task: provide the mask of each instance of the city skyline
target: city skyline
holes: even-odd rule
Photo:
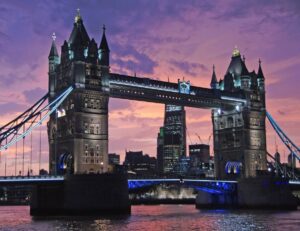
[[[268,1],[260,5],[256,0],[250,5],[233,1],[231,8],[226,6],[219,10],[224,2],[217,1],[212,4],[207,2],[183,4],[179,2],[171,3],[150,3],[131,1],[127,4],[122,2],[89,2],[79,1],[70,3],[48,2],[39,3],[32,1],[26,4],[13,1],[9,3],[1,3],[2,13],[0,28],[0,49],[3,55],[0,61],[2,69],[0,81],[0,91],[1,124],[9,121],[46,93],[48,82],[47,78],[48,64],[47,59],[51,44],[51,36],[54,31],[57,37],[56,42],[58,48],[69,37],[77,8],[79,8],[88,33],[100,43],[102,23],[106,25],[107,37],[111,52],[111,70],[115,72],[146,77],[152,77],[165,81],[177,82],[178,78],[190,80],[192,85],[209,88],[212,71],[212,64],[216,66],[217,79],[223,78],[231,58],[231,52],[236,44],[240,50],[241,54],[246,56],[246,62],[249,70],[258,69],[258,58],[262,58],[262,67],[266,78],[267,108],[273,116],[295,143],[299,143],[300,137],[297,133],[300,123],[297,116],[300,111],[297,101],[299,97],[297,77],[297,66],[300,62],[297,44],[300,34],[295,30],[299,17],[294,6],[297,2],[290,1],[274,5]],[[159,128],[163,123],[164,105],[116,99],[110,99],[109,108],[109,152],[117,152],[124,159],[125,150],[142,150],[152,156],[156,156],[156,139]],[[210,110],[187,108],[187,127],[194,143],[198,141],[195,133],[199,133],[203,140],[207,140],[212,130]],[[274,153],[274,138],[275,134],[268,124],[267,139],[269,152]],[[43,153],[48,152],[46,129],[43,129],[44,137]],[[281,144],[278,150],[283,154],[283,148]],[[47,162],[49,157],[44,157],[42,161]],[[267,14],[272,8],[273,14]],[[109,13],[117,17],[110,17]],[[280,144],[279,138],[276,143]]]

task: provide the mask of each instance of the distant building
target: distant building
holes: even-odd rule
[[[128,151],[125,156],[125,160],[123,164],[127,169],[127,172],[134,174],[139,177],[154,176],[156,173],[156,162],[157,162],[155,157],[151,157],[147,154],[143,155],[143,151]]]
[[[293,156],[291,152],[288,156],[288,167],[295,168],[296,168],[296,159],[295,155]]]
[[[191,159],[194,163],[209,163],[210,157],[210,146],[205,144],[191,144],[193,145],[189,145],[189,155]]]
[[[277,151],[276,152],[274,155],[275,160],[277,163],[281,163],[280,153]]]
[[[120,155],[119,155],[115,153],[109,153],[108,156],[108,161],[110,165],[119,165],[120,163]]]
[[[191,165],[191,161],[189,157],[187,157],[183,156],[182,158],[181,156],[179,160],[173,169],[173,171],[172,171],[174,176],[176,177],[181,176],[181,177],[188,176],[189,174],[190,167]]]
[[[160,127],[160,130],[157,137],[157,168],[158,172],[160,175],[163,174],[164,164],[163,158],[164,144],[164,127]]]
[[[160,175],[166,175],[176,173],[175,167],[178,163],[181,157],[186,157],[186,120],[184,107],[180,106],[170,105],[165,105],[165,111],[164,126],[160,128],[160,131],[158,135],[157,142],[157,149],[158,169]]]

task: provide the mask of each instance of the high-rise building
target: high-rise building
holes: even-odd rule
[[[99,47],[94,39],[90,39],[83,23],[83,20],[79,12],[75,18],[73,29],[68,40],[62,44],[60,58],[57,51],[54,35],[49,57],[49,101],[51,102],[63,91],[70,86],[77,86],[68,97],[59,107],[56,113],[51,114],[48,124],[49,154],[49,165],[50,174],[61,174],[65,172],[71,172],[76,174],[91,173],[98,173],[107,172],[108,162],[108,102],[109,98],[107,93],[104,79],[106,78],[109,72],[109,50],[104,27]]]
[[[288,161],[287,165],[292,168],[296,168],[296,160],[297,162],[295,155],[294,156],[291,152],[288,156]]]
[[[160,133],[158,134],[157,145],[157,153],[159,173],[162,174],[171,174],[176,173],[176,169],[174,168],[178,163],[179,159],[186,156],[186,120],[184,107],[180,106],[172,105],[165,105],[165,111],[164,126],[160,129]]]
[[[164,144],[164,127],[160,127],[160,130],[157,137],[157,169],[159,174],[162,175],[164,171],[163,172],[164,166],[163,156]]]

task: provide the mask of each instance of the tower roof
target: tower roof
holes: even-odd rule
[[[264,75],[261,67],[261,61],[259,58],[259,65],[257,77],[260,79],[264,79]]]
[[[103,26],[103,32],[101,42],[99,48],[102,50],[109,51],[109,49],[105,33],[106,28],[104,24]]]
[[[56,37],[55,33],[53,33],[52,38],[52,40],[53,38],[51,47],[50,52],[48,58],[53,57],[57,57],[59,56],[57,50],[55,42]]]
[[[243,75],[248,75],[249,73],[244,61],[243,60],[237,47],[235,47],[233,51],[231,61],[227,70],[226,74],[229,73],[233,75],[235,79],[236,78],[239,77]]]
[[[73,29],[70,36],[68,43],[71,44],[81,44],[86,46],[89,43],[90,39],[86,30],[84,26],[82,18],[78,8],[77,13],[76,17],[75,15],[75,20]]]
[[[217,79],[215,72],[215,65],[213,65],[213,71],[210,85],[212,86],[210,87],[214,86],[217,82],[218,84]]]

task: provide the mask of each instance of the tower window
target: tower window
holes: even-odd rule
[[[88,133],[88,123],[84,123],[84,133]]]
[[[90,134],[94,134],[94,126],[92,124],[90,127]]]
[[[69,59],[72,60],[74,57],[74,52],[71,50],[68,51],[69,55]]]

